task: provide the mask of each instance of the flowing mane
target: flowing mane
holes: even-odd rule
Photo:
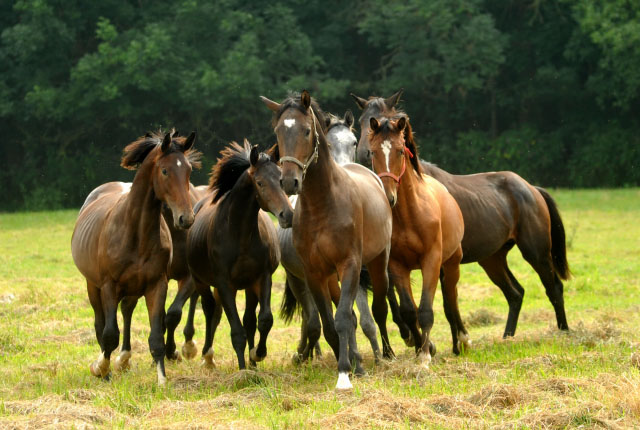
[[[405,145],[413,155],[413,157],[410,157],[410,162],[416,172],[421,176],[424,172],[419,159],[419,156],[416,142],[415,142],[409,118],[404,112],[399,112],[406,117],[406,125],[404,131]]]
[[[302,113],[306,114],[306,110],[300,102],[301,94],[299,93],[292,93],[282,102],[278,111],[274,113],[272,120],[272,128],[276,126],[283,112],[292,107],[296,108]],[[314,98],[311,98],[311,107],[317,118],[317,124],[323,131],[326,134],[328,130],[326,122],[326,115]]]
[[[146,158],[152,150],[161,145],[164,138],[163,132],[159,130],[154,132],[149,132],[139,138],[125,147],[121,161],[121,166],[130,170],[135,170]],[[172,129],[171,134],[172,134],[170,147],[164,154],[168,154],[176,152],[183,152],[182,147],[186,141],[186,137],[180,137],[175,129]],[[201,168],[201,163],[200,159],[202,154],[196,150],[190,149],[183,153],[193,168]]]

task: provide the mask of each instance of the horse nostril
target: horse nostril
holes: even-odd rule
[[[284,188],[283,181],[281,178],[280,181],[279,180],[281,188]]]
[[[182,226],[184,225],[184,219],[183,215],[180,215],[178,219],[179,225]]]
[[[371,158],[372,153],[371,150],[367,150],[367,158]]]
[[[297,178],[295,179],[294,180],[294,188],[297,190],[299,186],[299,182]]]

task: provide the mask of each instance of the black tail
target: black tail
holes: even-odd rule
[[[540,187],[536,187],[543,197],[547,205],[549,211],[551,224],[551,237],[552,241],[551,246],[551,251],[554,268],[557,274],[561,279],[566,280],[570,278],[571,274],[566,256],[566,240],[563,222],[555,202],[548,192],[544,189]]]
[[[301,313],[301,307],[293,293],[289,284],[288,277],[285,283],[285,288],[282,302],[280,308],[280,315],[283,319],[286,324],[289,324],[292,320],[296,313],[299,314]]]
[[[360,286],[365,292],[367,291],[371,291],[372,289],[372,284],[370,276],[365,266],[362,266],[360,274]]]

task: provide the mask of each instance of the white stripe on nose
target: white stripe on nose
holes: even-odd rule
[[[386,166],[387,172],[390,172],[389,165],[389,157],[391,149],[391,143],[389,140],[385,140],[382,144],[382,150],[385,156]]]

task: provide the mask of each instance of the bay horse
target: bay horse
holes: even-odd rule
[[[199,154],[191,149],[195,139],[195,132],[185,139],[156,133],[145,135],[126,147],[121,162],[122,167],[137,170],[132,184],[112,183],[92,192],[80,211],[72,237],[71,246],[74,262],[87,281],[88,296],[94,311],[96,336],[102,352],[98,358],[90,367],[91,373],[97,377],[108,378],[110,374],[110,357],[120,341],[116,314],[118,304],[125,296],[145,297],[151,328],[149,347],[157,369],[158,385],[166,383],[164,363],[165,348],[164,337],[165,312],[164,308],[167,290],[167,272],[171,259],[172,247],[169,229],[162,215],[162,204],[166,203],[171,210],[176,227],[186,229],[192,224],[194,219],[189,192],[189,179],[193,164],[198,161]]]
[[[354,362],[355,374],[363,374],[355,337],[355,316],[352,309],[358,288],[361,265],[365,264],[371,276],[373,287],[373,313],[380,330],[385,357],[391,355],[386,326],[387,305],[385,296],[388,288],[387,267],[391,234],[391,211],[379,179],[368,169],[356,164],[339,165],[333,160],[326,138],[326,125],[323,112],[305,89],[299,96],[290,96],[282,104],[260,97],[273,114],[272,124],[277,138],[277,154],[282,167],[280,183],[288,195],[299,194],[293,218],[292,232],[294,246],[303,263],[305,279],[321,315],[324,336],[333,350],[338,363],[338,380],[336,386],[339,390],[353,388],[348,375]],[[337,307],[334,321],[332,301]],[[311,344],[318,340],[310,339]]]
[[[428,162],[420,160],[422,170],[443,184],[457,201],[464,218],[465,232],[462,242],[463,255],[462,264],[477,262],[485,271],[493,283],[501,289],[509,305],[509,311],[504,333],[504,337],[514,336],[524,295],[524,289],[508,267],[507,256],[515,244],[520,250],[523,257],[538,274],[556,314],[557,327],[561,330],[569,330],[564,305],[562,280],[568,280],[571,275],[566,255],[565,232],[561,216],[554,200],[544,188],[534,186],[512,171],[489,172],[467,175],[453,175]],[[370,165],[371,157],[368,135],[370,119],[383,117],[393,118],[396,114],[395,107],[402,94],[401,90],[387,98],[373,97],[366,99],[351,94],[362,113],[360,118],[361,132],[358,148],[358,161],[366,166]],[[390,303],[393,312],[394,303]],[[403,328],[400,321],[401,333]]]
[[[281,251],[281,262],[286,274],[285,288],[281,308],[281,315],[286,322],[290,321],[299,307],[301,311],[302,319],[300,340],[292,361],[297,364],[312,358],[314,351],[317,356],[321,355],[320,343],[310,344],[309,339],[318,339],[321,331],[321,325],[318,310],[304,279],[304,266],[293,245],[292,230],[288,229],[277,228],[277,232]],[[327,131],[326,139],[331,151],[331,156],[339,165],[343,165],[355,162],[357,138],[353,132],[354,117],[351,111],[347,110],[342,118],[329,113],[325,119],[325,123]],[[368,304],[366,288],[359,288],[356,297],[356,304],[360,313],[360,325],[372,348],[376,361],[381,355],[380,349],[377,339],[377,330]],[[294,207],[297,196],[291,196]],[[361,284],[364,279],[361,273]]]
[[[178,290],[175,298],[168,310],[165,317],[165,322],[167,334],[165,345],[165,357],[170,360],[180,360],[181,356],[176,350],[174,335],[175,330],[181,318],[182,308],[187,299],[197,303],[198,295],[195,291],[195,287],[186,260],[186,240],[187,230],[174,227],[172,211],[167,205],[163,204],[162,213],[171,235],[172,247],[172,256],[168,272],[168,279],[175,279],[178,284]],[[138,298],[133,296],[123,298],[121,305],[121,310],[123,317],[123,341],[119,353],[114,362],[114,370],[126,370],[129,366],[129,360],[131,356],[130,330],[133,312],[137,304]],[[195,311],[195,303],[190,308],[187,323],[184,330],[185,341],[181,350],[186,359],[194,358],[198,352],[192,339],[194,333],[193,322]],[[206,187],[201,186],[195,187],[189,183],[189,193],[192,207],[205,195]],[[200,168],[200,161],[192,161],[192,168]],[[172,133],[175,138],[177,133]]]
[[[206,321],[206,335],[202,353],[205,364],[212,364],[213,354],[212,346],[214,325],[212,321],[216,306],[216,301],[209,287],[214,285],[231,328],[231,339],[240,370],[246,367],[244,352],[248,341],[250,352],[250,363],[254,365],[265,358],[267,353],[266,340],[273,323],[270,305],[272,280],[272,275],[278,266],[280,255],[275,228],[270,218],[262,209],[270,212],[276,216],[281,226],[286,227],[290,226],[293,211],[289,201],[279,185],[280,171],[277,165],[267,154],[259,152],[257,146],[252,147],[245,139],[244,146],[232,143],[222,151],[221,157],[212,169],[209,185],[212,194],[197,204],[195,221],[187,235],[187,261],[196,286],[196,291],[200,294]],[[235,298],[238,290],[245,290],[246,307],[242,323],[237,312]],[[258,344],[254,348],[254,338],[256,329],[256,309],[260,303],[257,325],[260,335]]]
[[[455,200],[441,183],[423,173],[418,160],[417,148],[406,116],[401,116],[396,120],[383,119],[381,123],[375,118],[370,119],[369,141],[371,149],[373,170],[382,180],[387,197],[392,208],[393,220],[393,230],[389,263],[392,285],[396,286],[400,299],[400,311],[403,322],[409,327],[419,358],[427,368],[436,349],[429,337],[434,320],[433,301],[441,272],[445,313],[451,328],[454,354],[459,354],[459,341],[469,347],[468,335],[459,313],[457,301],[457,283],[459,279],[459,267],[462,256],[461,242],[464,232],[464,223],[461,212]],[[411,286],[410,273],[417,268],[422,271],[422,292],[419,308],[415,304]]]

